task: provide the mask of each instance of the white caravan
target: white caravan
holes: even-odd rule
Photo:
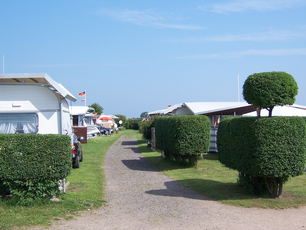
[[[32,74],[0,74],[0,133],[28,133],[51,134],[68,134],[72,133],[72,124],[70,116],[69,107],[67,100],[76,101],[76,98],[64,87],[60,84],[54,81],[51,77],[44,73],[36,73]]]

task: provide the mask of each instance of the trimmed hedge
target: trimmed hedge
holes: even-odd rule
[[[306,151],[305,147],[306,141],[306,123],[304,118],[298,117],[231,117],[222,119],[219,125],[217,139],[219,161],[226,166],[232,169],[238,170],[242,175],[251,176],[254,178],[260,178],[262,177],[266,179],[279,178],[279,183],[286,181],[289,177],[293,177],[302,174],[305,168],[306,158]]]
[[[3,195],[8,189],[11,194],[19,199],[19,203],[24,204],[28,204],[35,200],[49,198],[59,193],[58,185],[58,180],[62,179],[67,177],[71,170],[71,141],[69,136],[63,135],[20,134],[0,134],[0,188]]]
[[[155,119],[151,119],[153,120],[143,121],[140,125],[140,126],[139,130],[143,137],[145,139],[149,141],[151,141],[151,128],[155,126]]]
[[[166,157],[171,158],[173,157],[177,160],[181,160],[185,161],[187,158],[191,162],[196,165],[196,161],[197,157],[204,153],[208,152],[209,148],[210,140],[210,122],[208,117],[204,116],[196,115],[192,116],[188,115],[182,115],[180,116],[176,116],[160,117],[155,120],[155,124],[156,144],[158,148],[164,151]]]

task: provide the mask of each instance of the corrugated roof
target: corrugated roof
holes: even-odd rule
[[[0,84],[41,84],[42,86],[46,86],[57,92],[57,93],[63,97],[72,101],[76,101],[77,99],[62,85],[53,80],[48,74],[44,73],[20,73],[16,74],[0,74]]]

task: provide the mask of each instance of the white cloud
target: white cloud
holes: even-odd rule
[[[205,37],[195,38],[177,39],[171,41],[182,42],[243,42],[241,41],[250,42],[259,42],[280,41],[284,41],[291,40],[293,39],[306,37],[306,30],[295,31],[283,30],[279,31],[273,30],[275,31],[271,31],[260,33],[251,33],[243,34],[231,35],[233,34],[225,35],[209,36]]]
[[[170,18],[167,15],[167,17],[160,15],[156,14],[150,10],[142,11],[130,10],[126,10],[124,11],[101,11],[98,13],[114,18],[114,19],[138,25],[145,26],[150,26],[164,28],[182,29],[187,30],[194,30],[203,29],[201,26],[184,24],[176,23],[169,23]]]
[[[200,55],[194,55],[186,56],[176,57],[176,59],[220,59],[237,58],[247,56],[293,56],[306,55],[306,48],[302,48],[298,49],[281,49],[261,50],[249,50],[233,52],[225,53],[219,53]]]
[[[247,0],[249,1],[243,0],[237,0],[226,3],[222,3],[210,4],[199,8],[206,11],[211,11],[217,13],[239,12],[248,10],[261,11],[267,11],[280,10],[299,6],[304,5],[306,5],[306,4],[304,0]]]

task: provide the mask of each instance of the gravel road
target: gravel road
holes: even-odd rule
[[[122,136],[108,151],[106,156],[104,169],[106,176],[106,194],[107,205],[97,210],[90,212],[84,212],[80,216],[68,221],[52,222],[52,229],[69,229],[73,230],[84,229],[115,229],[119,230],[128,229],[134,230],[143,229],[213,229],[233,229],[237,230],[242,229],[270,229],[280,230],[283,229],[302,229],[306,230],[306,207],[298,209],[280,210],[257,209],[255,208],[249,209],[224,205],[208,199],[204,196],[181,186],[169,178],[153,168],[140,153],[137,147],[136,138]]]

